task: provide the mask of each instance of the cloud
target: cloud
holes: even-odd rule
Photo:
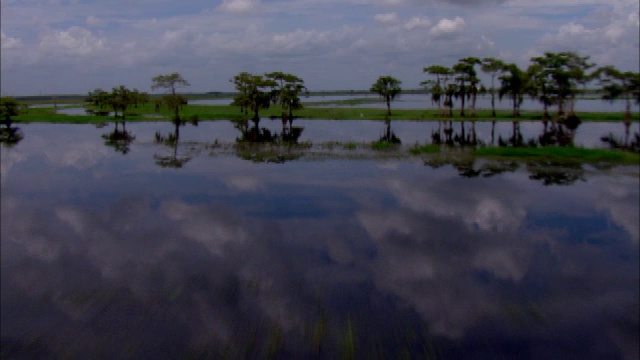
[[[464,28],[465,24],[465,20],[461,17],[457,17],[452,20],[445,18],[441,19],[435,26],[431,28],[430,33],[435,36],[444,36],[461,32]]]
[[[245,13],[253,11],[257,9],[260,5],[260,0],[223,0],[223,3],[219,7],[221,10],[236,13]]]
[[[4,50],[10,50],[19,48],[22,46],[22,42],[20,39],[12,37],[7,36],[4,32],[0,32],[0,40],[1,48]]]
[[[398,14],[394,12],[391,13],[377,14],[374,16],[374,20],[378,22],[385,23],[394,23],[398,21]]]
[[[86,56],[97,55],[106,51],[108,47],[106,38],[96,36],[90,31],[81,27],[73,26],[66,30],[59,30],[44,34],[38,46],[42,50],[46,53],[57,55],[74,56]]]
[[[542,36],[534,48],[527,55],[540,54],[547,51],[574,51],[584,55],[591,56],[591,60],[600,66],[607,65],[613,65],[623,69],[633,69],[638,72],[638,61],[637,50],[640,45],[640,22],[638,15],[640,8],[639,2],[632,4],[625,4],[621,3],[609,10],[600,10],[597,14],[597,20],[583,23],[575,21],[565,23],[559,26],[556,32],[547,33]],[[635,56],[630,56],[633,52]]]
[[[225,183],[231,188],[239,191],[246,192],[255,192],[263,188],[263,184],[257,177],[249,176],[235,175],[237,176],[231,176],[225,179]]]
[[[431,25],[431,21],[426,17],[412,17],[409,21],[404,24],[403,27],[408,30],[411,30],[415,28],[421,28],[428,27]]]
[[[88,16],[85,21],[87,25],[92,26],[98,27],[103,26],[106,24],[106,21],[95,16],[91,15],[92,16]]]

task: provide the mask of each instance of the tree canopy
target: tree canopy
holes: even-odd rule
[[[8,97],[0,97],[0,123],[4,124],[8,127],[11,125],[12,117],[19,115],[19,104],[14,98]]]
[[[159,75],[152,78],[152,90],[160,88],[165,89],[173,95],[177,94],[176,93],[176,89],[178,88],[190,86],[190,83],[186,80],[178,73],[173,73],[166,75]]]
[[[391,115],[390,102],[400,95],[402,90],[400,86],[402,82],[394,77],[388,76],[380,76],[370,89],[370,91],[378,94],[385,100],[387,107],[387,115],[390,116]]]
[[[236,88],[239,92],[234,98],[233,104],[241,107],[246,115],[248,110],[250,110],[254,113],[253,117],[254,121],[259,121],[259,109],[269,107],[271,102],[272,94],[267,89],[278,87],[278,83],[272,79],[266,78],[260,75],[255,75],[245,72],[241,72],[228,81],[235,83]]]
[[[186,80],[178,73],[174,73],[167,75],[159,75],[152,78],[152,89],[154,90],[160,88],[166,89],[170,94],[162,98],[162,102],[173,112],[173,121],[179,124],[181,123],[180,114],[180,109],[187,104],[187,99],[183,96],[176,94],[176,89],[183,87],[190,86],[190,83]]]

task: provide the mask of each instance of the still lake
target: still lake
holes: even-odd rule
[[[1,329],[3,358],[200,358],[340,358],[561,358],[637,358],[640,317],[639,231],[640,166],[601,167],[478,161],[471,166],[489,171],[473,177],[455,164],[431,165],[420,157],[381,157],[304,159],[275,164],[246,161],[232,152],[217,151],[213,143],[233,143],[240,133],[230,122],[217,121],[181,128],[177,148],[154,142],[154,134],[174,131],[171,123],[130,123],[125,128],[135,136],[125,155],[106,145],[102,135],[113,130],[113,123],[99,129],[92,125],[18,124],[25,137],[14,146],[1,148]],[[293,125],[305,128],[300,141],[375,141],[384,130],[382,121],[295,121]],[[405,144],[428,141],[434,123],[392,122],[392,128]],[[584,124],[576,132],[576,143],[598,144],[599,136],[612,132],[623,135],[622,124]],[[181,168],[160,167],[158,159],[172,154],[188,158]],[[280,121],[262,120],[260,124],[278,130]],[[535,136],[540,123],[523,124]],[[510,122],[501,131],[508,135]]]

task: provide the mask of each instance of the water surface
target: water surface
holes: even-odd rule
[[[602,169],[586,166],[477,161],[472,163],[425,163],[422,158],[298,161],[277,164],[246,161],[232,153],[215,153],[197,144],[221,137],[234,141],[240,134],[229,122],[211,122],[181,129],[178,146],[154,142],[155,132],[171,133],[171,123],[126,124],[134,138],[123,155],[100,136],[112,130],[88,125],[21,125],[25,138],[11,147],[1,147],[1,329],[3,357],[148,358],[220,357],[241,358],[326,358],[353,357],[522,358],[638,358],[639,315],[639,170],[637,166]],[[380,122],[352,123],[355,129],[326,126],[323,134],[311,121],[303,124],[308,137],[334,139],[342,131],[344,138],[375,140]],[[401,138],[418,131],[417,124],[392,123]],[[172,156],[188,158],[179,168],[163,166],[159,159]]]

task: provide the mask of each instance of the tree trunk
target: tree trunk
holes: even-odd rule
[[[495,76],[492,76],[492,81],[491,94],[492,116],[493,117],[495,118],[496,117],[495,104],[495,91],[494,80]]]
[[[627,95],[626,98],[626,108],[625,112],[624,117],[625,120],[629,120],[632,118],[631,113],[631,104],[629,95]]]
[[[464,82],[462,82],[461,89],[461,107],[460,116],[464,117],[465,115],[464,111],[465,101],[465,97]]]
[[[472,89],[472,109],[471,116],[474,117],[475,117],[475,108],[477,92],[477,89],[474,84],[474,86]]]

